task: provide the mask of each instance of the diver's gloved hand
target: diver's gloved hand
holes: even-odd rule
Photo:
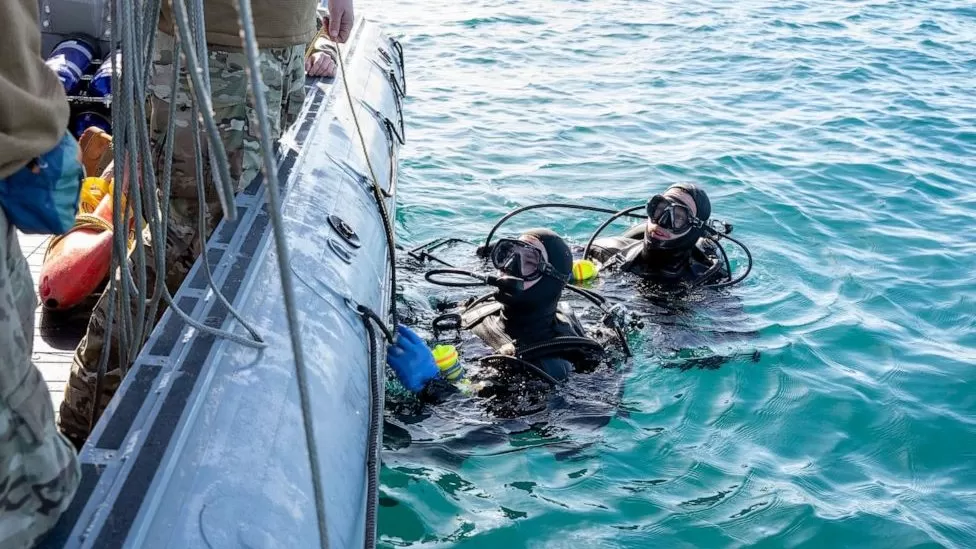
[[[397,377],[404,386],[412,392],[417,393],[424,389],[427,383],[439,375],[439,371],[432,353],[423,340],[406,325],[398,325],[396,342],[388,347],[387,363],[394,371]]]

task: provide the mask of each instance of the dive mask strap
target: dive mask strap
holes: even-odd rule
[[[563,283],[568,283],[572,275],[562,273],[556,269],[549,262],[541,262],[539,268],[539,272],[543,275],[549,276]]]

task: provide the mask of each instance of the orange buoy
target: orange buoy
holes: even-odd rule
[[[92,214],[80,213],[74,226],[65,234],[52,240],[44,259],[40,274],[39,295],[44,307],[51,310],[66,310],[77,306],[95,291],[104,281],[108,275],[111,263],[113,234],[111,221],[112,211],[112,194],[105,194]]]
[[[39,292],[42,305],[49,310],[67,310],[80,304],[104,282],[109,273],[113,249],[113,200],[114,186],[111,180],[111,164],[105,170],[102,178],[88,178],[84,181],[78,215],[74,226],[66,233],[53,239],[48,247],[40,273]],[[129,245],[133,244],[134,219],[129,220]],[[126,197],[123,193],[122,204],[126,208]]]
[[[89,128],[83,137],[87,138],[83,147],[85,160],[96,170],[101,170],[101,177],[88,177],[83,180],[79,201],[79,212],[74,226],[66,233],[52,239],[47,249],[40,273],[39,292],[42,305],[49,310],[67,310],[80,304],[104,282],[109,273],[113,249],[113,214],[114,172],[111,160],[111,138],[96,128]],[[135,239],[134,230],[135,222],[129,207],[128,246],[131,251]],[[121,202],[123,210],[127,209],[128,176],[123,177]]]

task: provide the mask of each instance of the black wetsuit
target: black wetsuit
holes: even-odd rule
[[[567,379],[578,367],[591,366],[603,357],[603,345],[588,336],[568,303],[560,302],[550,309],[534,310],[522,310],[504,305],[492,297],[472,299],[458,310],[461,333],[471,333],[478,338],[462,338],[461,359],[470,366],[487,357],[497,366],[505,367],[506,375],[489,377],[483,372],[474,371],[474,377],[490,381],[495,386],[492,392],[497,392],[498,384],[521,383],[527,378],[546,385]],[[427,403],[440,402],[461,391],[453,382],[438,377],[431,381],[418,396]],[[519,360],[510,360],[501,357],[511,357]]]
[[[435,332],[442,332],[452,323],[459,334],[474,334],[477,338],[460,338],[460,353],[469,385],[464,386],[482,400],[491,415],[502,417],[523,416],[543,408],[553,386],[567,379],[584,365],[597,366],[605,354],[603,345],[588,336],[568,303],[561,300],[572,266],[572,253],[565,241],[549,229],[534,229],[525,233],[544,247],[543,262],[535,267],[540,269],[523,277],[506,271],[503,278],[516,284],[501,284],[493,294],[471,299],[459,305],[456,310],[446,312],[434,321]],[[441,402],[462,391],[453,382],[437,377],[429,382],[419,394],[420,400],[429,403]]]
[[[650,247],[644,238],[645,224],[638,224],[620,236],[602,238],[595,241],[591,248],[591,256],[608,268],[614,268],[637,275],[650,282],[664,286],[698,286],[715,282],[728,277],[728,270],[716,244],[709,238],[698,238],[694,244],[684,249],[666,249]]]

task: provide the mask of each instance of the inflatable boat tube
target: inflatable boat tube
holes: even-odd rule
[[[381,439],[385,344],[380,330],[368,330],[357,306],[367,307],[389,326],[392,294],[388,239],[344,89],[338,76],[334,82],[310,80],[302,117],[282,138],[278,151],[280,180],[285,187],[283,210],[312,399],[311,422],[315,430],[322,478],[312,480],[295,368],[263,183],[260,177],[237,197],[238,221],[221,223],[209,242],[207,253],[218,287],[269,344],[262,352],[193,330],[176,315],[167,310],[81,452],[83,480],[74,502],[43,546],[77,548],[320,548],[313,483],[318,481],[324,494],[330,548],[362,548],[375,532],[376,463],[369,460]],[[401,47],[373,24],[359,21],[343,51],[349,86],[369,157],[376,173],[389,215],[393,216],[397,155],[403,133],[402,105],[404,82]],[[246,334],[210,291],[199,259],[175,298],[179,306],[197,321]]]

